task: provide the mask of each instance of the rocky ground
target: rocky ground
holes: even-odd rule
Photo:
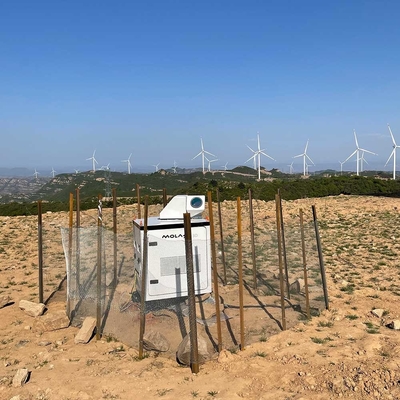
[[[244,350],[225,346],[221,353],[202,365],[198,374],[192,374],[190,368],[179,365],[173,358],[151,352],[140,361],[136,347],[106,335],[99,340],[94,337],[86,344],[74,344],[79,328],[74,326],[45,332],[39,323],[40,317],[32,317],[19,307],[21,300],[38,301],[37,276],[37,216],[0,218],[0,298],[8,299],[0,310],[0,399],[32,399],[193,399],[326,399],[345,398],[400,399],[399,349],[400,333],[390,323],[400,320],[399,302],[400,286],[398,255],[400,251],[398,228],[400,220],[399,200],[390,198],[341,196],[318,199],[305,199],[283,203],[285,223],[289,226],[298,224],[299,207],[306,211],[306,218],[310,220],[310,208],[313,203],[317,206],[329,292],[329,308],[310,320],[299,318],[285,332],[277,329],[275,334],[246,336],[247,341]],[[59,285],[65,274],[65,260],[60,238],[60,226],[68,226],[68,215],[64,213],[47,213],[43,218],[45,257],[45,298]],[[255,201],[254,209],[257,236],[261,243],[266,242],[275,223],[275,203]],[[227,237],[235,235],[235,202],[224,202],[222,206]],[[129,231],[137,207],[125,206],[118,209],[121,231]],[[48,304],[44,315],[62,315],[65,310],[65,300],[55,296]],[[243,202],[243,243],[247,249],[249,236],[246,204]],[[95,223],[95,214],[88,212],[82,216],[82,225]],[[159,208],[150,208],[150,215],[157,215]],[[221,288],[223,295],[229,290],[229,286]]]

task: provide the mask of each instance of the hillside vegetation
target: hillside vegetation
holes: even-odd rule
[[[37,200],[43,200],[43,212],[50,211],[67,211],[69,207],[69,195],[79,188],[82,210],[98,207],[98,194],[105,195],[105,187],[117,189],[118,205],[137,203],[136,185],[140,186],[141,203],[148,195],[150,204],[162,203],[162,195],[164,187],[169,197],[178,194],[205,194],[211,190],[215,202],[217,190],[221,200],[234,200],[238,197],[247,199],[249,189],[253,190],[253,198],[266,201],[273,200],[279,189],[284,200],[293,200],[308,197],[320,197],[344,194],[349,195],[368,195],[400,197],[400,182],[392,180],[365,176],[351,176],[347,175],[326,177],[322,174],[305,179],[298,175],[290,175],[284,174],[277,170],[263,171],[263,177],[267,180],[255,181],[255,171],[247,167],[241,167],[232,171],[223,171],[203,174],[199,171],[187,174],[175,174],[165,171],[149,174],[130,174],[111,172],[107,175],[102,171],[74,174],[61,174],[43,185],[37,192],[31,195],[27,201],[21,202],[9,201],[0,205],[0,215],[6,216],[25,215],[32,215],[37,213]],[[110,199],[106,197],[103,202],[104,207],[112,206]]]

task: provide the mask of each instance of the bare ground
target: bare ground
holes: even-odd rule
[[[265,316],[245,311],[246,347],[241,351],[226,343],[221,354],[201,366],[199,375],[192,374],[189,368],[180,366],[173,358],[152,353],[146,359],[138,360],[136,347],[105,337],[98,341],[94,338],[86,345],[74,345],[77,327],[39,334],[32,329],[34,319],[19,309],[18,304],[21,299],[37,301],[37,216],[0,218],[0,296],[10,296],[11,303],[0,310],[1,339],[0,344],[0,398],[9,400],[15,395],[22,399],[193,399],[235,399],[318,399],[353,398],[400,399],[399,349],[400,332],[387,328],[389,322],[400,318],[399,304],[400,286],[398,253],[400,246],[397,230],[400,222],[399,199],[340,196],[320,199],[306,199],[283,203],[287,226],[297,225],[299,207],[309,212],[311,204],[317,205],[328,283],[330,308],[308,322],[294,315],[287,331],[281,331],[276,323],[266,335],[254,328]],[[65,212],[44,214],[45,260],[47,267],[45,271],[45,292],[47,296],[58,286],[65,274],[65,262],[58,229],[68,224],[68,216]],[[274,228],[275,205],[271,202],[255,202],[255,220],[261,225],[259,237]],[[227,237],[235,234],[235,203],[223,202]],[[129,229],[137,208],[126,206],[118,209],[121,231]],[[12,387],[12,379],[19,367],[30,370],[29,382],[19,388]],[[48,312],[66,308],[61,295],[48,303]],[[93,224],[95,214],[88,212],[82,217],[82,224]],[[227,300],[234,286],[221,286],[221,296]],[[244,248],[248,247],[249,234],[246,221],[243,234]],[[377,308],[385,310],[380,319],[370,312]],[[159,208],[150,209],[150,215],[157,215]],[[225,342],[230,337],[223,326]],[[237,324],[237,317],[231,319],[233,325]],[[244,202],[242,212],[247,213]]]

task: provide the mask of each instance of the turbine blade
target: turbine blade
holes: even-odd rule
[[[350,158],[356,154],[358,150],[356,150],[352,153],[351,154],[347,159],[346,157],[346,159],[343,163],[347,162]]]
[[[315,165],[311,158],[306,154],[306,158],[310,161],[311,161],[312,164]]]
[[[393,142],[394,146],[398,146],[397,145],[396,143],[390,127],[388,123],[388,128]]]
[[[361,148],[358,150],[374,155],[379,155],[373,152],[365,149],[361,149]]]
[[[253,150],[250,146],[246,145],[253,153],[255,153],[257,152]]]
[[[260,154],[262,154],[267,157],[274,161],[276,161],[276,160],[267,154],[262,151],[260,151]]]
[[[358,140],[357,139],[356,132],[357,131],[353,130],[355,139],[356,147],[359,148]]]
[[[204,153],[206,153],[212,156],[216,157],[216,155],[214,155],[214,154],[204,150]]]
[[[249,158],[245,163],[246,163],[255,158],[256,156],[256,154],[255,154]]]
[[[305,148],[305,150],[304,154],[306,154],[308,148],[309,140],[307,140]]]
[[[191,159],[193,160],[202,154],[202,151],[199,153],[194,157]]]
[[[386,166],[394,154],[394,153],[396,149],[397,148],[393,148],[392,152],[391,153],[384,166],[386,167]]]

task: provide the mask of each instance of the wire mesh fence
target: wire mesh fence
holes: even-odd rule
[[[200,350],[204,360],[221,348],[235,351],[251,343],[266,340],[283,329],[291,327],[324,309],[326,300],[324,293],[314,225],[311,209],[304,210],[303,237],[300,222],[300,213],[287,214],[283,206],[283,235],[277,233],[275,204],[255,200],[252,209],[254,219],[252,232],[249,223],[249,202],[241,201],[240,218],[244,221],[239,240],[237,229],[237,204],[233,202],[223,202],[220,207],[221,215],[214,206],[216,265],[218,276],[219,299],[217,308],[211,281],[211,268],[205,260],[211,260],[212,246],[202,242],[194,243],[193,260],[195,275],[195,286],[198,290],[196,297],[196,318],[199,335]],[[184,237],[163,238],[153,232],[148,235],[149,250],[148,281],[149,295],[145,304],[145,309],[141,311],[139,276],[134,257],[142,257],[134,241],[132,220],[135,212],[123,210],[117,212],[119,231],[114,233],[112,227],[112,210],[104,210],[101,227],[95,226],[96,214],[83,215],[81,228],[61,228],[61,234],[67,269],[67,298],[72,324],[80,326],[86,316],[99,317],[101,333],[111,339],[115,338],[133,347],[138,347],[140,328],[140,313],[144,311],[145,321],[144,347],[146,351],[160,352],[174,358],[186,350],[190,327],[184,256]],[[243,289],[240,287],[239,252],[242,256]],[[282,247],[277,238],[284,239]],[[219,321],[221,332],[217,332]]]

